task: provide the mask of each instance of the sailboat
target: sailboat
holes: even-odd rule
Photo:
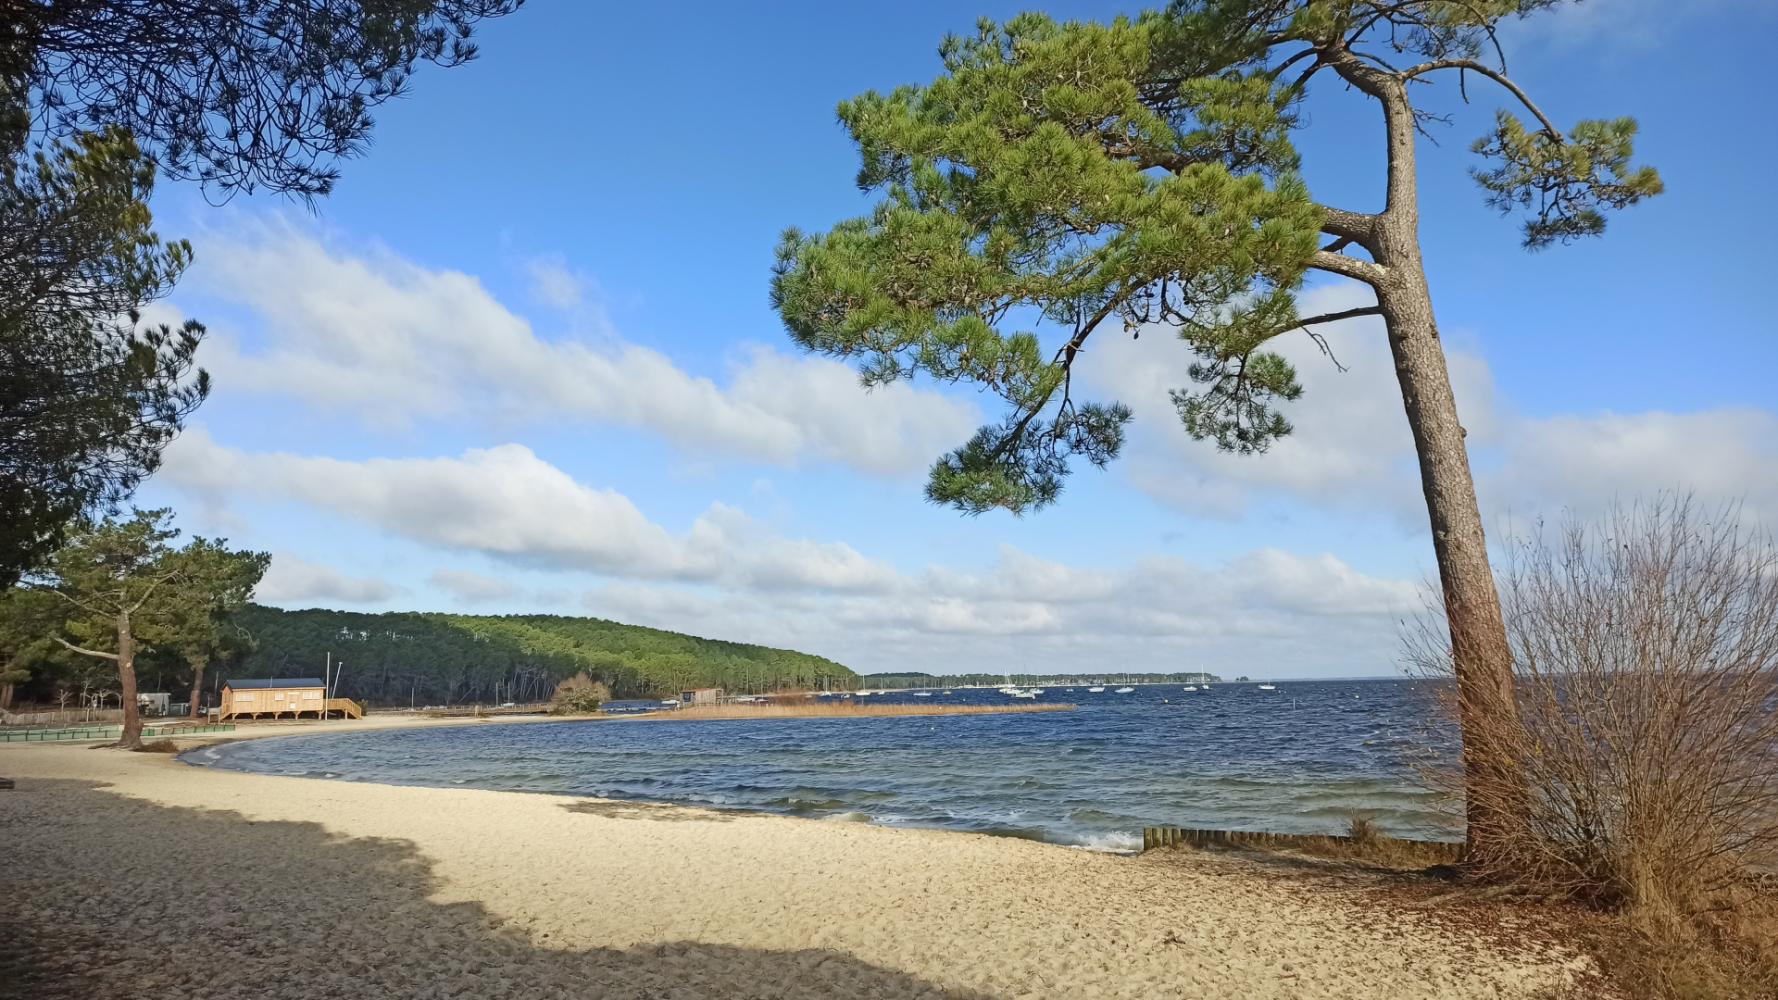
[[[1276,690],[1276,686],[1273,684],[1265,681],[1257,686],[1259,690],[1266,691],[1272,691]]]

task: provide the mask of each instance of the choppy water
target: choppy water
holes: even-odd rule
[[[1073,712],[935,717],[538,724],[378,732],[247,741],[187,754],[191,762],[247,771],[399,784],[473,787],[657,801],[1020,836],[1102,849],[1134,849],[1146,824],[1309,833],[1343,833],[1353,813],[1368,815],[1389,833],[1423,837],[1455,837],[1452,815],[1415,777],[1428,752],[1449,753],[1449,733],[1435,724],[1429,688],[1409,681],[1280,682],[1274,692],[1232,682],[1190,694],[1177,685],[1137,687],[1130,695],[1050,687],[1040,700],[1077,703]],[[995,691],[957,690],[950,694],[873,696],[883,701],[989,703],[1011,700]]]

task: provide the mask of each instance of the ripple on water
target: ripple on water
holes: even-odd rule
[[[184,758],[206,766],[344,780],[537,791],[783,813],[837,821],[938,827],[1036,839],[1098,850],[1135,849],[1142,825],[1177,825],[1308,833],[1341,833],[1354,814],[1366,815],[1387,832],[1423,836],[1455,833],[1452,816],[1416,779],[1410,756],[1450,745],[1449,733],[1423,731],[1434,714],[1429,693],[1411,681],[1284,683],[1270,695],[1242,684],[1219,686],[1211,696],[1165,704],[1156,697],[1075,691],[1076,712],[928,718],[730,720],[671,724],[569,726],[533,725],[364,732],[319,739],[256,740],[205,748]],[[1005,702],[997,692],[957,689],[955,702],[986,704]]]

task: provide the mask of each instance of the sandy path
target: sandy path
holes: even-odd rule
[[[1303,998],[1534,997],[1567,980],[1562,955],[1504,954],[1478,940],[1456,940],[1418,914],[1385,914],[1359,890],[1274,877],[1237,858],[1198,855],[1118,857],[1002,838],[467,789],[404,788],[203,770],[157,755],[47,745],[0,745],[0,773],[19,779],[0,806],[0,997],[585,997],[592,998],[909,997]]]

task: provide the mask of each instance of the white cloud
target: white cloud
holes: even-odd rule
[[[1501,443],[1502,455],[1498,465],[1482,476],[1482,488],[1500,512],[1510,505],[1516,512],[1549,514],[1560,508],[1582,514],[1595,513],[1613,502],[1666,491],[1692,492],[1707,502],[1742,500],[1744,515],[1778,526],[1778,415],[1745,407],[1684,414],[1661,412],[1551,417],[1521,421]]]
[[[403,589],[382,580],[349,576],[329,567],[309,562],[286,552],[277,552],[256,591],[255,599],[275,604],[286,604],[336,601],[351,604],[382,604],[404,593]]]
[[[585,278],[572,270],[563,257],[551,255],[532,259],[526,263],[526,270],[531,282],[532,294],[546,304],[563,311],[575,309],[584,303],[587,295],[587,282]]]
[[[1262,497],[1281,497],[1347,513],[1383,511],[1414,531],[1424,531],[1425,515],[1411,440],[1381,320],[1366,318],[1321,327],[1346,372],[1340,372],[1305,335],[1282,339],[1280,350],[1296,364],[1305,392],[1284,410],[1296,429],[1261,456],[1225,454],[1183,432],[1166,392],[1188,384],[1189,351],[1165,330],[1147,331],[1140,340],[1102,344],[1082,375],[1091,392],[1128,403],[1136,415],[1124,471],[1136,488],[1193,514],[1236,519]],[[1537,416],[1520,413],[1496,386],[1485,359],[1447,345],[1447,358],[1486,513],[1544,514],[1563,508],[1589,513],[1610,500],[1676,488],[1695,492],[1706,501],[1745,500],[1749,514],[1778,516],[1778,416],[1765,409],[1725,408],[1689,413],[1648,412]],[[1345,309],[1365,301],[1361,292],[1323,287],[1304,296],[1305,314]]]
[[[463,570],[449,569],[438,569],[429,575],[428,582],[450,594],[460,602],[474,604],[511,600],[520,595],[520,589],[511,582]]]
[[[1526,18],[1504,20],[1500,34],[1510,59],[1515,52],[1546,52],[1571,59],[1575,50],[1583,50],[1594,58],[1620,56],[1655,47],[1668,40],[1692,18],[1724,13],[1739,17],[1770,19],[1773,11],[1768,0],[1691,0],[1677,5],[1666,0],[1590,0],[1559,5]]]
[[[865,393],[851,367],[828,359],[791,357],[764,346],[744,350],[729,364],[726,384],[687,371],[658,351],[609,337],[545,339],[468,274],[424,268],[390,254],[347,255],[290,229],[272,229],[244,238],[216,236],[207,240],[192,281],[215,297],[246,304],[257,316],[250,332],[215,323],[205,360],[223,391],[291,397],[318,409],[393,428],[429,420],[558,424],[575,421],[645,428],[694,453],[788,465],[832,461],[882,475],[914,472],[966,438],[980,422],[973,405],[900,383]],[[562,262],[547,260],[530,268],[538,295],[560,307],[581,302],[585,286]]]
[[[1168,329],[1145,330],[1141,339],[1113,338],[1098,346],[1080,373],[1089,394],[1126,402],[1135,416],[1124,472],[1135,487],[1192,513],[1228,518],[1241,516],[1259,496],[1279,494],[1348,509],[1411,513],[1420,496],[1409,434],[1381,320],[1369,317],[1320,327],[1343,372],[1306,335],[1293,334],[1276,342],[1276,349],[1294,363],[1305,391],[1298,401],[1282,405],[1295,430],[1262,454],[1244,456],[1218,451],[1213,442],[1194,440],[1186,433],[1168,396],[1173,388],[1194,388],[1187,372],[1194,356]],[[1493,426],[1493,391],[1484,363],[1458,354],[1451,361],[1461,411],[1473,432]],[[1338,286],[1307,292],[1301,306],[1304,315],[1336,311],[1367,303],[1357,291]]]
[[[587,571],[622,577],[730,582],[769,590],[803,588],[865,590],[883,585],[891,571],[841,544],[780,538],[732,507],[714,503],[684,534],[675,534],[649,520],[627,497],[617,491],[586,486],[517,443],[466,451],[459,457],[376,459],[358,462],[275,453],[249,453],[217,444],[202,427],[189,430],[167,452],[159,480],[214,506],[240,494],[273,501],[294,501],[358,521],[424,544],[487,555],[526,566]]]
[[[1250,656],[1271,657],[1279,675],[1340,666],[1350,674],[1384,669],[1395,617],[1415,607],[1413,584],[1361,574],[1331,555],[1303,556],[1266,548],[1212,567],[1160,555],[1123,567],[1073,567],[1006,547],[995,564],[975,571],[937,565],[908,573],[839,543],[784,537],[735,508],[714,503],[682,533],[654,524],[622,494],[581,484],[520,445],[474,450],[453,458],[343,460],[245,452],[222,446],[197,428],[169,450],[161,481],[218,506],[242,497],[300,503],[433,547],[485,555],[521,566],[599,574],[610,581],[587,598],[586,609],[625,621],[828,653],[847,663],[881,669],[955,656],[943,669],[970,669],[989,660],[999,669],[1158,669],[1251,648]],[[430,582],[466,602],[512,605],[522,594],[504,581],[458,570],[438,570]]]
[[[1413,583],[1365,576],[1331,556],[1302,556],[1266,549],[1211,567],[1163,556],[1113,570],[1068,567],[1008,549],[995,566],[976,574],[936,568],[902,577],[884,592],[867,595],[798,594],[768,597],[741,589],[705,593],[626,581],[587,594],[587,610],[628,621],[827,653],[860,670],[1091,672],[1204,669],[1229,675],[1377,674],[1393,663],[1397,619],[1419,607]]]

